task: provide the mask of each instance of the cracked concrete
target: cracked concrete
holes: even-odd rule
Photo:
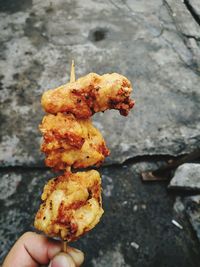
[[[2,51],[2,58],[0,62],[1,78],[1,100],[2,109],[1,113],[2,135],[0,155],[1,166],[42,166],[43,158],[39,150],[40,136],[37,126],[41,120],[43,112],[40,106],[40,98],[43,91],[66,82],[69,78],[69,68],[71,59],[75,58],[77,77],[92,71],[102,73],[115,71],[126,75],[133,83],[136,106],[128,118],[123,118],[115,111],[95,115],[94,119],[101,130],[112,152],[107,162],[109,164],[122,162],[129,158],[145,155],[170,154],[174,156],[190,152],[199,145],[199,114],[198,109],[200,101],[199,84],[200,80],[199,71],[199,44],[197,40],[200,35],[199,27],[184,4],[166,0],[164,5],[161,0],[155,0],[150,3],[131,1],[103,1],[97,5],[92,1],[64,1],[60,0],[55,3],[35,1],[30,2],[26,7],[21,6],[14,12],[15,6],[11,7],[11,12],[4,8],[0,19]],[[17,139],[17,150],[9,148],[8,143],[16,143]],[[173,16],[175,12],[183,12],[187,19],[181,15]],[[166,7],[166,2],[169,7],[171,11]]]
[[[164,0],[164,1],[168,7],[168,8],[170,12],[173,17],[177,27],[182,34],[186,36],[193,36],[198,39],[200,38],[200,32],[198,23],[195,20],[188,9],[186,7],[184,3],[184,2],[177,0]]]
[[[55,87],[68,81],[71,59],[75,59],[77,78],[92,71],[101,74],[114,71],[126,75],[133,83],[136,106],[128,118],[121,117],[115,110],[94,115],[94,123],[104,136],[111,151],[111,155],[101,170],[104,189],[103,193],[105,214],[100,224],[90,233],[74,245],[86,252],[86,267],[121,266],[152,267],[157,266],[176,267],[197,266],[200,260],[199,245],[185,214],[174,204],[175,196],[166,192],[166,183],[146,185],[141,183],[139,174],[143,171],[155,169],[166,161],[168,156],[176,156],[188,153],[200,146],[200,115],[199,111],[200,101],[200,29],[197,17],[199,16],[199,4],[197,0],[175,1],[170,0],[136,1],[124,0],[96,1],[92,0],[22,1],[17,0],[0,3],[0,100],[1,106],[0,171],[1,175],[0,182],[0,222],[1,246],[0,263],[11,245],[24,231],[32,230],[33,217],[40,203],[40,195],[45,182],[54,175],[43,168],[43,157],[39,150],[41,137],[37,128],[44,114],[40,105],[41,94],[47,89]],[[170,223],[173,218],[183,224],[183,230],[177,229]],[[139,244],[138,250],[130,244]]]
[[[193,17],[200,26],[200,4],[198,0],[185,0],[184,2],[186,6],[190,12]]]

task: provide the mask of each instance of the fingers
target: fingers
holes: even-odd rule
[[[35,234],[37,233],[27,232],[19,238],[19,239],[14,245],[7,256],[3,264],[3,267],[9,267],[13,266],[18,267],[23,267],[27,266],[32,267],[37,267],[41,264],[48,264],[51,259],[57,254],[61,251],[61,242],[51,240],[41,235]]]
[[[80,267],[84,260],[84,255],[81,251],[74,248],[68,247],[67,248],[67,253],[60,253],[53,258],[49,266],[50,267]]]
[[[19,238],[10,251],[5,260],[2,267],[9,267],[13,266],[18,267],[38,267],[41,265],[48,264],[51,259],[50,267],[80,267],[84,260],[84,255],[81,251],[71,247],[67,247],[67,253],[58,253],[62,251],[62,246],[61,242],[52,240],[47,238],[47,237],[30,232],[27,232]]]
[[[64,253],[60,253],[54,257],[49,266],[50,267],[76,267],[75,263],[73,259],[69,254]]]
[[[76,266],[78,267],[82,265],[84,261],[84,253],[81,251],[77,249],[71,247],[67,247],[67,253],[72,257],[74,261]]]

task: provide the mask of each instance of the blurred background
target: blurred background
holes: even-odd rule
[[[103,185],[103,203],[105,214],[97,227],[72,245],[86,252],[85,267],[125,267],[134,266],[197,267],[200,261],[200,169],[199,165],[200,129],[200,0],[154,0],[150,1],[140,0],[58,0],[54,1],[26,0],[0,0],[0,95],[1,107],[0,122],[1,127],[0,156],[0,263],[13,243],[24,231],[33,230],[33,220],[40,203],[40,197],[44,184],[55,175],[43,165],[44,158],[39,149],[41,136],[37,128],[44,114],[40,104],[41,95],[45,90],[56,87],[69,81],[71,59],[75,60],[77,78],[92,72],[100,74],[117,72],[128,77],[133,85],[133,97],[136,101],[136,105],[127,118],[120,116],[116,110],[94,115],[94,124],[102,133],[112,153],[100,169]],[[190,165],[185,173],[178,176],[182,177],[173,183],[171,179],[177,166],[185,162],[195,163],[196,173],[192,175],[193,183],[182,183],[181,178],[187,178],[194,166]],[[146,183],[140,173],[155,169],[166,167],[160,178],[156,176]]]

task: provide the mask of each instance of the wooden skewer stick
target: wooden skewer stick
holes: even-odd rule
[[[74,60],[72,60],[71,67],[70,78],[70,82],[75,82],[75,65]],[[69,165],[66,169],[67,172],[71,172],[71,168]]]
[[[75,82],[75,67],[74,60],[72,60],[71,67],[70,78],[70,82]],[[63,241],[62,247],[62,251],[65,253],[67,253],[67,241]],[[71,172],[71,166],[68,166],[66,169],[67,172]]]
[[[71,172],[71,166],[67,166],[66,168],[66,172]]]
[[[75,82],[75,67],[74,60],[72,60],[71,67],[70,81],[71,82]]]
[[[62,251],[65,253],[67,253],[67,241],[63,241],[62,247]]]

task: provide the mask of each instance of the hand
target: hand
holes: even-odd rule
[[[2,267],[11,267],[15,266],[16,267],[38,267],[41,265],[45,265],[49,264],[49,267],[79,267],[83,263],[84,259],[84,254],[80,251],[71,247],[67,247],[67,253],[61,252],[62,248],[62,243],[59,241],[55,241],[41,235],[31,232],[27,232],[20,237],[11,249],[4,261]]]

